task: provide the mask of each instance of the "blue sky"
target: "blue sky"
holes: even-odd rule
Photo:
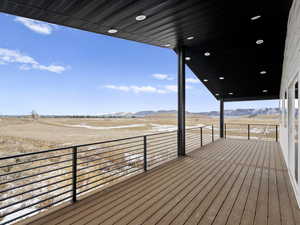
[[[176,77],[177,69],[177,56],[172,50],[115,38],[50,24],[43,23],[5,14],[0,14],[0,24],[2,31],[0,37],[0,71],[1,77],[0,88],[2,93],[0,97],[0,114],[27,114],[34,110],[41,114],[99,114],[111,112],[134,112],[144,110],[177,109]],[[206,88],[200,83],[192,72],[187,67],[187,110],[193,112],[218,110],[219,104]],[[278,101],[250,101],[252,102],[229,103],[225,104],[226,109],[239,108],[245,108],[278,107]]]

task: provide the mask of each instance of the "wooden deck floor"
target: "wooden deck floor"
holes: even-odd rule
[[[241,140],[219,140],[196,151],[181,159],[174,161],[154,170],[140,175],[124,183],[116,185],[108,190],[99,193],[60,210],[29,224],[33,225],[102,224],[144,224],[151,225],[156,224],[165,225],[169,224],[238,225],[279,225],[300,225],[300,213],[288,177],[287,171],[278,144],[274,142],[251,141]]]

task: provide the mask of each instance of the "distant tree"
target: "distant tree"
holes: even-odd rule
[[[36,120],[37,119],[39,118],[39,114],[34,110],[32,110],[31,115],[32,119]]]

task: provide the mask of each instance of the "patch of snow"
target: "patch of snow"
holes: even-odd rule
[[[134,154],[124,153],[125,155],[125,161],[129,160],[128,161],[129,163],[136,162],[138,162],[142,160],[143,156],[142,156],[139,154]]]
[[[262,133],[263,134],[275,132],[275,129],[273,128],[251,128],[251,133]]]
[[[12,214],[10,214],[4,217],[2,221],[1,219],[1,225],[3,222],[3,224],[12,220],[16,218],[20,217],[17,221],[21,219],[22,219],[33,216],[34,215],[38,213],[35,213],[29,214],[33,211],[37,209],[38,208],[32,207],[29,208],[27,208],[16,212]]]
[[[152,123],[150,124],[152,127],[152,131],[160,132],[164,132],[173,131],[177,130],[177,126],[175,125],[169,125],[153,124]],[[194,126],[186,126],[186,129],[193,128],[201,127],[202,126],[206,126],[203,124],[198,124]],[[207,129],[211,129],[211,127],[206,127]]]
[[[84,128],[98,130],[102,130],[119,129],[125,128],[142,127],[146,125],[144,124],[135,124],[119,126],[109,126],[111,127],[107,126],[108,127],[100,126],[91,126],[84,124],[81,124],[77,125],[67,125],[65,126],[72,127]]]
[[[152,131],[161,132],[169,131],[173,131],[177,129],[177,126],[171,125],[165,125],[155,124],[151,124],[152,128]]]

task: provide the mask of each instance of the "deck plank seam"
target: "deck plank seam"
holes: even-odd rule
[[[221,205],[218,210],[218,211],[211,224],[213,224],[222,207],[223,207],[223,205],[232,189],[232,188],[236,183],[236,182],[238,179],[241,173],[245,167],[241,167],[240,171],[239,172],[238,176],[236,176],[235,180],[232,184],[229,191],[227,193]],[[256,150],[253,154],[253,152],[250,153],[252,153],[252,157],[251,158],[249,157],[250,159],[246,158],[252,162],[255,158]],[[211,203],[211,204],[204,214],[203,215],[202,217],[205,215],[205,214],[209,209],[214,202],[215,199],[214,199]],[[243,182],[249,170],[249,166],[247,169],[246,167],[247,171],[243,179]],[[198,221],[198,225],[199,224],[202,218]],[[247,146],[248,151],[249,150],[249,146]],[[216,195],[216,196],[215,198],[216,198],[220,195]],[[236,197],[237,199],[237,196]]]
[[[223,224],[227,224],[228,222],[228,220],[232,212],[234,206],[239,196],[244,184],[247,177],[250,171],[250,168],[252,167],[247,167],[247,171],[240,186],[235,198],[235,199],[230,209],[230,213],[229,211],[228,215],[226,219],[226,222]],[[259,152],[258,148],[256,148],[253,159],[251,160],[256,162],[255,163],[256,165],[259,159]],[[221,210],[221,206],[219,211],[217,215],[218,215],[220,210]],[[214,220],[214,222],[217,217],[217,216],[216,216]],[[213,221],[212,225],[214,223]]]
[[[181,202],[178,202],[177,204],[173,206],[171,210],[162,217],[161,217],[157,223],[155,224],[161,223],[161,222],[169,213],[170,212]],[[189,202],[193,201],[193,200],[199,193],[195,195],[196,196],[192,198]],[[175,220],[178,215],[177,216],[173,218],[170,222],[171,224],[173,220]],[[189,203],[185,205],[183,209],[184,210],[189,204]],[[233,149],[236,151],[237,151],[240,149],[236,147],[236,148]],[[241,156],[237,154],[233,157],[239,157]],[[210,179],[206,185],[211,181]]]
[[[189,203],[184,206],[182,210],[182,211],[186,209],[186,206],[187,208],[190,203],[191,202],[195,199],[193,198],[196,198],[199,194],[198,192],[189,202]],[[178,214],[169,222],[171,223],[180,215]],[[234,147],[234,149],[239,150],[239,148],[238,147]],[[241,155],[236,155],[236,157],[239,157]]]
[[[276,171],[277,170],[273,171],[273,176],[276,194],[276,199],[275,199],[278,205],[278,212],[276,213],[279,213],[279,224],[282,225],[283,221],[282,220],[282,214],[280,209],[281,209],[279,194],[278,183],[278,179],[276,173],[278,172]],[[269,147],[272,154],[271,153],[271,157],[270,157],[273,163],[275,168],[276,168],[276,160],[277,148],[275,148],[271,145],[267,146]],[[270,207],[271,203],[269,200],[269,205],[268,212],[270,212]],[[269,185],[269,194],[271,190]],[[270,221],[268,224],[271,225],[272,225]],[[271,169],[270,171],[272,171]],[[269,178],[270,180],[270,177]]]
[[[247,196],[243,210],[242,215],[240,218],[240,222],[239,225],[241,225],[243,221],[243,219],[245,215],[247,206],[249,203],[249,198],[250,194],[253,189],[254,181],[256,174],[257,169],[260,169],[257,167],[255,167],[251,181],[251,182]],[[259,158],[256,165],[258,165],[261,158],[262,157],[259,157]],[[255,143],[254,147],[257,148],[255,147],[259,144]],[[261,156],[262,153],[261,150],[259,156]],[[254,224],[254,218],[253,216],[253,221],[252,225]],[[258,198],[258,194],[257,192],[257,196]],[[257,199],[256,200],[257,202]]]
[[[241,171],[242,167],[241,167],[237,165],[232,165],[230,166],[234,168],[233,169],[229,176],[228,175],[228,179],[224,181],[219,189],[216,189],[216,193],[215,195],[205,210],[200,218],[198,218],[198,224],[200,220],[201,220],[207,211],[211,206],[214,202],[217,197],[218,197],[220,192],[221,192],[228,182],[234,173],[236,172],[237,168],[239,168],[239,170],[238,174],[234,179],[236,180],[239,175]],[[204,200],[205,199],[209,196],[207,195],[196,207],[192,212],[189,217],[185,222],[184,224],[186,224],[190,219],[191,221],[192,216],[195,215],[196,210],[198,209]],[[212,189],[213,190],[214,190],[216,186],[222,179],[221,177]],[[248,156],[246,155],[242,156],[244,157]],[[249,155],[249,152],[248,153]]]
[[[251,190],[251,188],[255,175],[255,170],[257,169],[254,169],[252,174],[250,178],[250,184],[248,189],[247,187],[247,192],[243,207],[242,211],[241,212],[240,220],[239,221],[239,225],[241,224],[242,220],[246,207],[248,200],[249,195]],[[259,157],[261,152],[257,148],[254,149],[257,149],[258,156],[257,154],[256,166],[258,164],[260,157]],[[229,217],[230,217],[233,211],[231,211],[230,215],[228,217],[226,224],[228,224]],[[249,169],[250,170],[251,166]],[[254,147],[255,147],[254,145],[253,149]]]
[[[224,174],[226,174],[227,171],[224,171],[224,172],[220,177],[215,183],[211,189],[213,189],[218,183]],[[237,156],[237,158],[240,158],[245,157],[245,154],[244,156],[241,154],[242,152],[240,154],[240,155]],[[194,212],[191,212],[189,217],[188,217],[184,223],[188,222],[187,221],[193,213]],[[198,194],[194,196],[194,198],[189,202],[191,202],[198,196],[200,192]],[[234,147],[237,149],[240,150],[239,145],[238,145]],[[180,215],[178,213],[177,217],[175,217],[171,223]],[[228,167],[230,168],[234,165],[230,165]],[[199,203],[199,204],[204,201],[205,198]],[[234,167],[232,172],[231,175],[234,171],[234,168],[236,167]]]
[[[262,182],[263,176],[263,170],[259,168],[260,170],[260,181],[258,190],[257,195],[256,204],[254,218],[253,223],[254,225],[257,217],[257,211],[259,200],[258,202],[260,195]],[[264,155],[262,165],[264,165],[266,158],[267,153],[268,152],[264,151]]]

